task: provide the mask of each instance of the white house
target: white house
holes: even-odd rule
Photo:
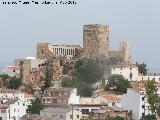
[[[112,65],[111,68],[111,74],[117,74],[122,75],[122,76],[130,81],[137,81],[139,77],[138,72],[139,74],[138,70],[138,66],[134,64],[121,64],[119,65]]]
[[[13,98],[15,99],[1,99],[0,110],[1,111],[0,118],[2,120],[19,120],[19,118],[26,114],[26,107],[24,102],[17,98]]]
[[[20,70],[18,66],[5,66],[7,67],[0,68],[0,75],[6,74],[11,77],[19,77],[20,74]]]
[[[127,93],[122,95],[122,99],[121,97],[122,101],[121,100],[122,104],[122,108],[130,111],[130,110],[132,111],[133,119],[134,120],[140,120],[140,118],[144,115],[148,115],[149,113],[149,109],[148,111],[149,105],[147,101],[147,98],[145,96],[145,90],[140,88],[136,88],[138,89],[129,89]]]
[[[77,109],[73,109],[70,107],[53,107],[55,108],[51,107],[53,108],[46,108],[40,111],[40,112],[41,115],[45,115],[49,117],[50,120],[81,120],[82,116],[82,112]]]

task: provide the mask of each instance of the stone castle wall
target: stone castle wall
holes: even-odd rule
[[[106,59],[108,59],[109,43],[109,26],[107,25],[100,25],[96,24],[94,25],[84,25],[83,32],[83,57],[88,58],[97,58],[102,57]]]

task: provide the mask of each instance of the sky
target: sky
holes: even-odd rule
[[[57,44],[83,44],[83,25],[88,24],[103,24],[110,25],[110,50],[118,50],[119,43],[124,41],[128,42],[130,47],[132,58],[133,63],[138,62],[140,63],[145,62],[148,66],[151,72],[160,72],[160,58],[159,54],[160,50],[159,44],[160,46],[160,1],[158,0],[74,0],[78,3],[75,5],[66,5],[59,4],[45,5],[40,4],[36,5],[32,4],[28,5],[19,4],[15,5],[3,5],[1,0],[0,3],[0,66],[12,65],[15,58],[24,58],[28,56],[36,56],[36,46],[37,42],[45,42]],[[59,0],[47,0],[53,2],[59,2]],[[19,1],[17,0],[5,0],[8,1]],[[43,0],[39,0],[38,2],[43,2]]]

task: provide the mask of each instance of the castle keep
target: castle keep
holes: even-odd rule
[[[84,25],[83,32],[83,57],[88,58],[93,58],[91,59],[97,58],[101,58],[108,59],[109,43],[109,26],[107,25],[100,25],[97,24],[93,25]]]

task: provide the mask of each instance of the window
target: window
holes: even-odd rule
[[[77,115],[77,118],[79,118],[79,115]]]
[[[142,97],[142,101],[146,100],[145,99],[145,97]]]
[[[122,71],[122,68],[121,69]]]
[[[54,96],[59,96],[59,93],[58,92],[54,92]]]
[[[82,109],[82,114],[89,114],[89,109]]]
[[[145,107],[145,105],[142,105],[143,110]]]
[[[60,115],[60,119],[63,119],[63,115]]]
[[[73,119],[72,116],[73,115],[70,115],[70,119]]]
[[[132,70],[132,68],[129,69]]]
[[[0,117],[0,120],[2,120],[2,117]]]
[[[57,99],[53,99],[53,102],[56,103],[57,103]]]
[[[51,92],[51,96],[53,96],[53,92]]]
[[[15,72],[15,70],[12,71]]]

